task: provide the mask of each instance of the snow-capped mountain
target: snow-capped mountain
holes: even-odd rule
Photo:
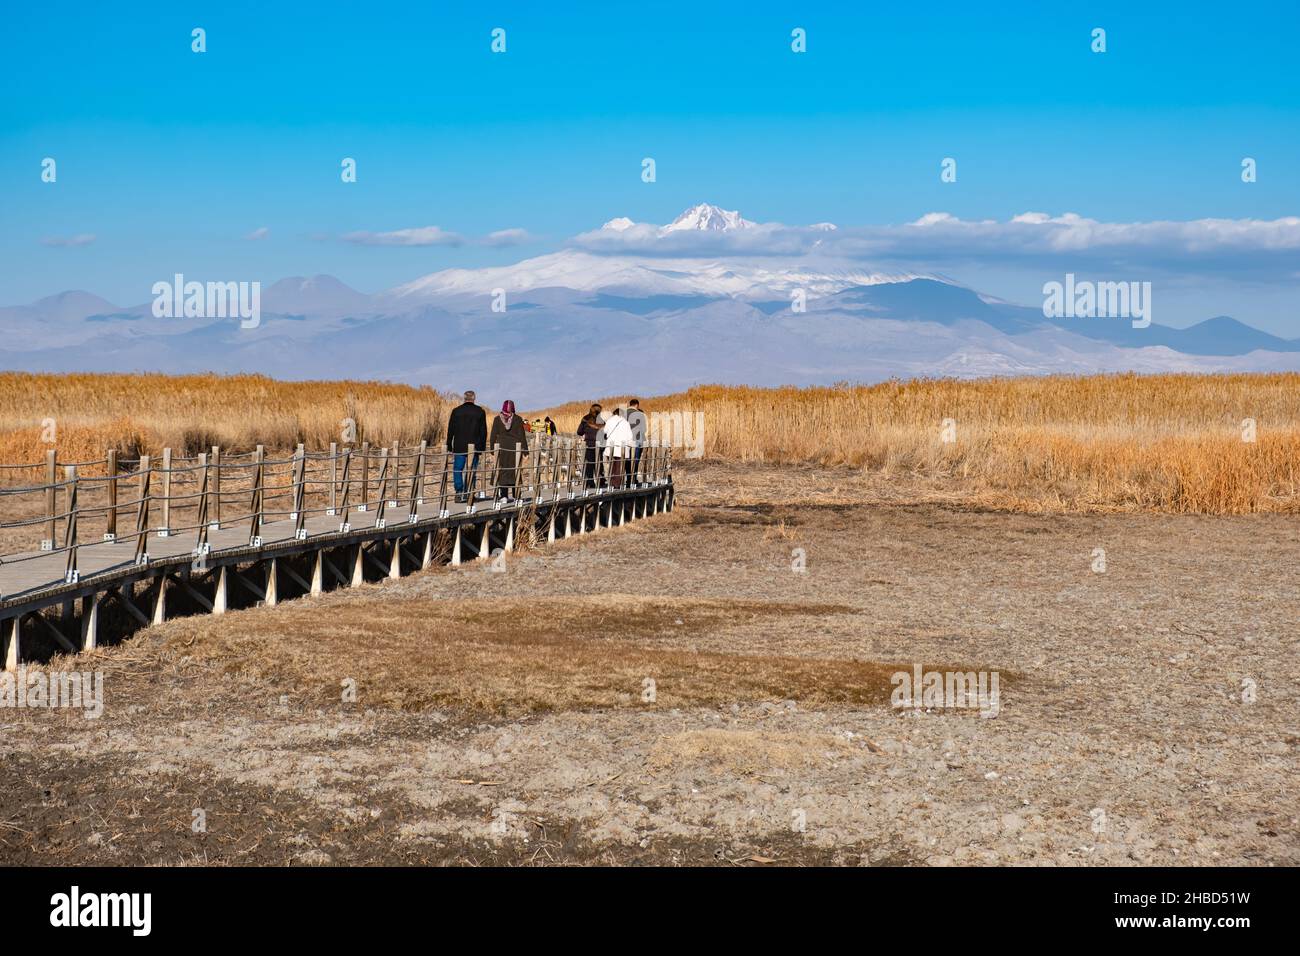
[[[1016,306],[937,276],[885,272],[815,254],[791,255],[665,254],[683,248],[715,250],[714,239],[751,236],[769,227],[704,203],[663,226],[615,218],[589,235],[612,239],[608,246],[568,248],[501,267],[440,270],[378,295],[366,295],[329,276],[283,279],[264,289],[261,324],[249,329],[227,319],[156,319],[147,301],[124,309],[84,292],[63,293],[26,306],[0,307],[0,368],[55,371],[259,372],[285,378],[377,378],[457,390],[473,387],[489,400],[512,398],[525,406],[632,391],[648,396],[706,382],[764,385],[872,381],[890,377],[1153,371],[1275,371],[1300,369],[1300,340],[1284,340],[1221,315],[1182,329],[1154,324],[1142,330],[1118,320],[1046,320],[1038,307]],[[795,308],[795,289],[805,292],[806,309]],[[505,290],[505,311],[494,310],[498,290]],[[803,229],[828,232],[836,227],[823,222]]]
[[[743,218],[738,211],[728,211],[707,203],[702,203],[685,211],[662,229],[666,233],[687,230],[718,231],[731,231],[752,228],[757,224]]]
[[[795,288],[803,288],[811,295],[821,295],[851,287],[903,281],[920,276],[908,273],[880,273],[834,262],[751,260],[712,260],[600,255],[568,248],[508,266],[442,270],[394,289],[388,294],[397,301],[463,294],[490,295],[494,289],[505,289],[508,295],[545,288],[562,288],[583,291],[605,290],[622,295],[702,295],[740,298],[786,296]]]
[[[531,258],[509,266],[442,270],[400,286],[386,294],[398,302],[452,295],[487,295],[500,288],[510,295],[549,287],[586,291],[600,290],[623,296],[697,295],[750,298],[788,297],[794,289],[803,289],[810,296],[826,295],[846,288],[937,277],[904,272],[886,272],[864,269],[858,264],[817,257],[672,257],[649,255],[600,253],[568,247],[558,252]],[[625,216],[607,221],[598,232],[619,235],[635,231],[666,238],[692,231],[713,234],[735,232],[759,228],[736,212],[705,203],[694,206],[663,227],[637,223]],[[810,229],[835,230],[833,224],[820,223]]]

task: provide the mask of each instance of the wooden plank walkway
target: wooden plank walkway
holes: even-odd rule
[[[445,560],[455,564],[507,551],[525,534],[551,541],[671,510],[674,496],[670,448],[645,445],[633,480],[623,481],[628,457],[602,459],[598,442],[593,460],[575,439],[541,440],[525,464],[493,446],[466,475],[478,492],[513,483],[520,498],[501,500],[483,492],[461,502],[452,488],[452,455],[420,447],[414,452],[330,447],[329,454],[308,454],[300,444],[292,458],[268,462],[261,447],[236,462],[212,454],[177,460],[165,449],[160,469],[145,455],[123,476],[112,451],[102,460],[65,466],[66,480],[56,481],[56,454],[48,455],[46,484],[0,488],[1,530],[12,539],[30,540],[40,528],[44,549],[0,554],[0,663],[9,671],[53,645],[70,653],[99,646],[103,608],[111,611],[113,631],[165,621],[173,613],[221,613],[257,600],[266,604],[405,573]],[[43,508],[32,513],[33,497]]]
[[[395,534],[427,531],[432,524],[452,528],[459,523],[508,518],[537,505],[548,507],[555,504],[555,494],[545,494],[540,502],[531,497],[516,499],[511,505],[499,507],[491,498],[470,504],[448,499],[445,515],[436,499],[418,504],[415,522],[410,521],[409,503],[385,508],[385,528],[376,529],[379,510],[372,505],[365,511],[351,509],[344,515],[310,515],[305,518],[306,541],[296,538],[296,521],[286,518],[261,524],[261,549],[250,546],[249,519],[209,531],[206,563],[217,561],[224,555],[238,554],[255,560],[258,551],[308,550],[318,548],[329,538],[345,538],[369,531]],[[44,591],[65,591],[66,553],[30,551],[6,557],[0,565],[0,608],[30,601]],[[78,552],[79,584],[88,585],[97,577],[111,577],[115,572],[138,571],[144,567],[135,563],[136,537],[131,534],[111,542],[98,542],[81,545]],[[176,563],[174,559],[199,560],[195,552],[197,537],[194,531],[165,536],[150,531],[147,546],[148,565]],[[572,500],[562,491],[559,501],[562,506],[597,504],[634,490],[579,491]],[[345,516],[349,531],[340,531]]]

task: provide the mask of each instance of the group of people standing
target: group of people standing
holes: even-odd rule
[[[447,432],[447,449],[452,455],[453,484],[458,501],[468,501],[482,450],[497,447],[496,496],[510,502],[518,497],[519,475],[522,458],[529,450],[529,427],[516,412],[514,401],[506,400],[488,428],[485,410],[476,403],[476,394],[473,390],[464,392],[464,401],[451,412]],[[585,441],[584,481],[587,488],[609,487],[620,488],[635,481],[640,469],[647,422],[638,400],[634,399],[606,415],[600,403],[594,403],[579,424],[577,435]],[[547,416],[542,426],[545,434],[556,435],[555,423]]]
[[[586,448],[584,478],[586,488],[605,487],[622,488],[625,482],[632,483],[639,471],[646,435],[646,415],[641,411],[639,400],[633,398],[625,408],[616,408],[606,416],[600,403],[593,403],[578,425],[577,435],[585,440]],[[604,440],[604,463],[598,457],[599,443]]]

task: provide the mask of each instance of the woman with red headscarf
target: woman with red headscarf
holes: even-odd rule
[[[500,413],[493,421],[488,441],[489,447],[498,448],[496,485],[498,497],[510,501],[518,496],[519,470],[522,456],[528,452],[528,442],[523,420],[516,414],[514,401],[505,400]]]

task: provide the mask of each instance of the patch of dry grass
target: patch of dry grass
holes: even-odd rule
[[[476,714],[510,716],[535,712],[624,707],[668,708],[793,699],[806,706],[888,704],[891,675],[901,666],[872,662],[733,653],[700,653],[688,649],[691,638],[770,619],[818,618],[855,611],[840,605],[613,596],[478,600],[394,599],[381,591],[300,602],[275,608],[179,619],[156,629],[169,651],[274,683],[289,694],[324,704],[339,702],[344,679],[357,681],[358,706],[403,709],[447,708]],[[646,677],[655,680],[655,702],[642,700]]]
[[[794,733],[770,731],[747,731],[728,728],[705,728],[662,737],[653,745],[647,758],[647,766],[653,770],[667,770],[686,764],[704,764],[711,772],[729,776],[756,775],[765,771],[819,769],[836,760],[854,755],[855,749],[847,740],[826,734]]]

